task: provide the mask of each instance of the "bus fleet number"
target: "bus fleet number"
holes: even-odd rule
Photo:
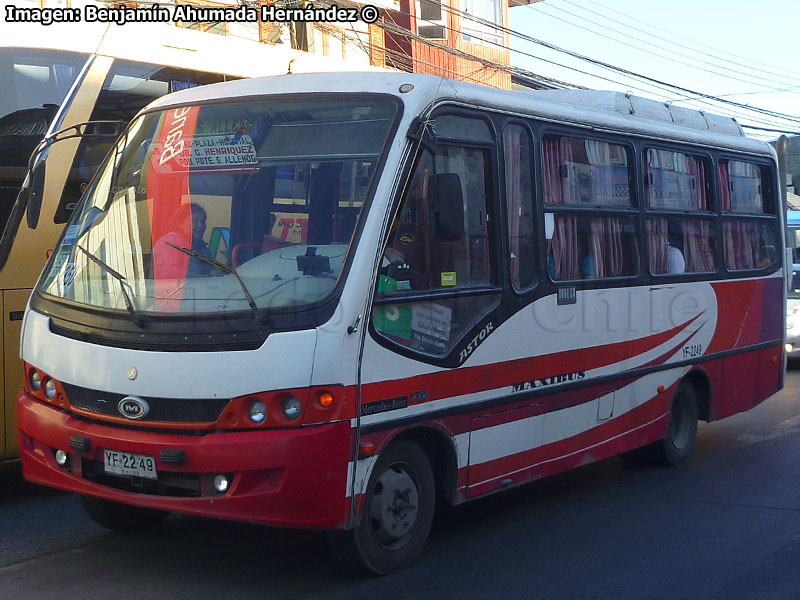
[[[702,355],[702,344],[693,344],[692,345],[684,346],[682,350],[684,359],[698,357]]]

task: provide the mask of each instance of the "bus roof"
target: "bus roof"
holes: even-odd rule
[[[769,144],[743,136],[738,124],[732,119],[664,106],[657,110],[658,102],[611,92],[571,91],[508,91],[427,75],[379,72],[362,73],[326,73],[285,75],[230,82],[186,90],[165,96],[153,103],[149,108],[251,96],[315,92],[344,93],[350,92],[391,94],[402,100],[407,114],[415,115],[422,114],[434,104],[449,101],[468,106],[479,106],[601,131],[619,132],[773,156],[774,151]],[[399,88],[410,83],[414,89],[403,94]]]

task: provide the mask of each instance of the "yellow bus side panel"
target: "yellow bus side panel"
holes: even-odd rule
[[[21,316],[25,309],[31,290],[5,290],[3,294],[2,308],[3,312],[3,346],[4,350],[3,373],[5,404],[4,408],[5,432],[5,459],[15,458],[19,456],[16,429],[17,422],[16,413],[16,397],[22,385],[22,370],[19,358],[19,345],[22,321]]]

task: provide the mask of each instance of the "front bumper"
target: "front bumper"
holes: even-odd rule
[[[24,476],[30,481],[73,492],[139,506],[218,518],[262,523],[271,525],[323,529],[339,528],[347,524],[349,505],[347,486],[348,461],[351,455],[351,429],[349,421],[294,429],[234,432],[213,432],[202,435],[156,432],[110,426],[87,421],[42,403],[21,391],[18,397],[19,444]],[[146,455],[156,458],[158,481],[108,475],[103,470],[103,449]],[[217,493],[210,484],[215,474],[232,474],[232,482],[226,493]],[[65,467],[57,465],[54,455],[59,448],[70,455]],[[186,457],[182,464],[165,464],[164,458],[175,455]],[[87,451],[70,448],[70,438],[82,440]]]

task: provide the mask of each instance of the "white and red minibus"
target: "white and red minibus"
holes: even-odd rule
[[[114,530],[154,525],[171,511],[274,525],[329,530],[333,549],[347,562],[382,574],[400,569],[418,557],[428,536],[437,500],[456,504],[616,454],[635,451],[671,465],[684,461],[692,450],[698,420],[713,421],[752,408],[782,387],[785,299],[783,218],[775,152],[766,144],[746,138],[735,121],[611,92],[508,92],[416,74],[293,74],[193,88],[157,99],[137,116],[102,165],[71,218],[31,297],[21,336],[25,383],[18,400],[19,439],[24,475],[31,481],[79,493],[91,517]]]

